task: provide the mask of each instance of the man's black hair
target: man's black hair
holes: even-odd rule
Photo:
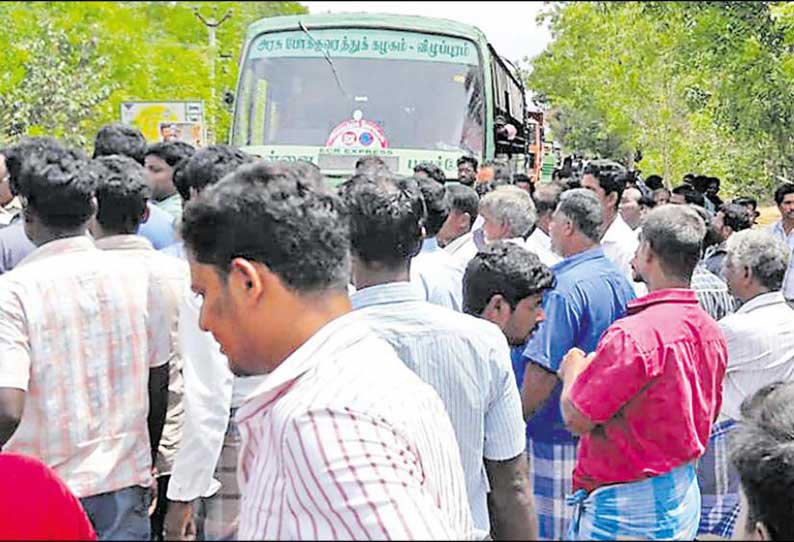
[[[779,206],[781,205],[787,195],[794,194],[794,183],[786,182],[778,187],[775,191],[774,196],[775,203]]]
[[[739,196],[741,197],[734,198],[731,203],[741,205],[747,206],[751,206],[754,211],[758,208],[758,203],[756,199],[752,197],[746,196]]]
[[[683,184],[673,188],[672,193],[675,194],[683,195],[687,204],[691,204],[703,207],[705,206],[705,196],[696,190],[691,186],[687,184]]]
[[[743,491],[747,499],[747,510],[746,533],[736,533],[741,538],[752,533],[759,522],[763,523],[769,533],[771,540],[794,540],[794,516],[791,512],[791,504],[794,499],[794,432],[794,382],[776,382],[762,388],[743,402],[742,409],[743,418],[732,439],[730,449],[730,459],[739,474]]]
[[[423,172],[431,179],[443,185],[447,180],[444,171],[437,165],[431,162],[423,162],[416,165],[413,169],[414,173]]]
[[[98,206],[97,220],[106,232],[116,234],[134,234],[137,230],[145,215],[147,202],[151,193],[145,178],[145,171],[142,166],[129,157],[117,155],[99,157],[91,161],[88,168],[96,178],[96,194]]]
[[[425,179],[416,179],[418,185],[425,205],[426,214],[424,223],[427,237],[435,237],[440,230],[449,215],[450,209],[449,203],[446,197],[446,192],[443,185],[431,179],[423,178]]]
[[[181,161],[194,155],[196,151],[195,147],[185,142],[176,140],[178,141],[167,141],[155,143],[147,147],[145,156],[153,155],[161,159],[169,166],[173,168]]]
[[[461,156],[456,162],[456,166],[460,167],[459,166],[464,163],[469,163],[473,166],[473,170],[476,172],[478,170],[479,162],[475,157],[471,156]]]
[[[513,181],[512,179],[513,184],[526,183],[529,185],[529,190],[530,196],[534,194],[536,188],[534,183],[532,181],[529,176],[523,173],[517,173],[513,175]]]
[[[523,299],[552,289],[556,283],[553,272],[539,260],[538,256],[522,247],[508,241],[496,241],[485,246],[467,265],[463,280],[463,312],[479,316],[485,308],[494,295],[501,294],[513,310]]]
[[[663,187],[663,179],[661,176],[653,174],[648,176],[645,180],[645,185],[651,190],[655,190]]]
[[[651,197],[643,195],[640,198],[638,202],[639,206],[648,209],[653,209],[656,205],[655,200]]]
[[[471,218],[471,225],[475,222],[478,215],[479,198],[475,190],[468,186],[461,184],[450,184],[445,186],[446,192],[446,196],[450,206],[450,210],[454,210],[461,213],[468,213]]]
[[[321,180],[305,177],[292,164],[281,162],[271,163],[262,161],[240,167],[220,182],[205,188],[201,197],[187,203],[183,214],[181,232],[187,248],[199,263],[212,265],[225,277],[233,259],[239,257],[264,264],[291,289],[303,293],[332,289],[345,290],[350,276],[350,240],[345,209],[338,196],[327,189]]]
[[[374,155],[366,155],[358,159],[355,164],[355,174],[380,174],[387,173],[389,169],[385,162],[381,157]]]
[[[34,138],[25,143],[28,149],[20,154],[21,162],[11,178],[12,191],[23,198],[26,203],[26,212],[33,212],[45,226],[55,230],[70,230],[85,225],[94,213],[93,201],[95,185],[95,178],[88,170],[88,160],[82,150],[67,147],[49,138]]]
[[[119,123],[112,123],[104,126],[97,132],[94,143],[94,149],[93,158],[110,155],[121,155],[129,157],[143,166],[147,147],[146,139],[138,128],[132,126]]]
[[[243,165],[253,162],[253,157],[233,146],[222,144],[216,144],[199,149],[189,158],[178,164],[174,171],[173,181],[181,197],[186,201],[190,199],[190,189],[200,192],[210,185],[214,184]],[[298,169],[305,166],[295,164]]]
[[[621,200],[622,194],[626,187],[627,181],[631,178],[631,174],[618,166],[608,163],[591,162],[584,168],[583,175],[592,175],[597,181],[599,185],[604,191],[606,196],[616,192],[615,209],[617,209]]]
[[[421,191],[415,179],[398,177],[389,174],[375,177],[357,176],[340,186],[340,192],[349,212],[351,245],[353,254],[367,264],[393,269],[406,265],[419,252],[422,241],[422,228],[425,216],[424,204]]]
[[[723,216],[723,224],[731,228],[735,233],[752,227],[753,222],[753,218],[748,210],[745,206],[737,204],[724,204],[719,210]]]
[[[26,157],[50,146],[54,147],[63,146],[60,142],[54,138],[47,136],[45,137],[30,137],[24,138],[12,145],[3,149],[0,153],[4,156],[10,182],[9,183],[12,193],[17,194],[15,186],[15,179],[19,177],[22,165]]]

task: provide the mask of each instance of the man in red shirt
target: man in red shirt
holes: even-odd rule
[[[723,379],[727,362],[727,346],[719,325],[701,308],[689,283],[700,254],[700,245],[705,233],[705,224],[693,210],[683,206],[664,206],[649,213],[644,224],[640,244],[632,264],[637,279],[643,280],[651,293],[628,304],[628,316],[615,322],[603,335],[595,352],[587,356],[581,350],[571,350],[561,365],[560,376],[564,383],[560,406],[567,426],[581,437],[573,479],[573,504],[577,507],[568,537],[572,540],[630,538],[657,539],[692,539],[697,532],[700,512],[700,495],[693,462],[705,452],[713,422],[720,411]]]
[[[10,453],[1,453],[0,458],[0,480],[3,480],[4,491],[0,493],[0,509],[2,513],[0,523],[0,540],[96,540],[97,536],[80,502],[53,470],[36,458]]]

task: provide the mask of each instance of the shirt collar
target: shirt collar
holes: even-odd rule
[[[742,305],[736,312],[739,313],[746,313],[766,307],[778,304],[787,304],[784,295],[780,290],[759,295],[751,299]]]
[[[431,237],[429,238],[425,238],[423,241],[420,253],[431,253],[437,251],[441,249],[438,244],[436,237]]]
[[[272,372],[264,376],[264,380],[248,397],[245,403],[239,409],[236,416],[238,424],[245,421],[268,407],[284,392],[305,374],[330,357],[333,353],[349,347],[369,336],[371,332],[364,322],[365,316],[354,311],[337,318],[326,324],[288,357]]]
[[[392,282],[369,287],[356,291],[351,297],[352,307],[356,310],[377,305],[417,301],[424,301],[425,299],[421,291],[415,284],[408,282]]]
[[[599,245],[595,247],[587,250],[564,259],[560,262],[554,265],[552,269],[556,273],[578,265],[584,262],[606,257],[605,256],[603,250]]]
[[[153,246],[149,240],[139,235],[127,234],[129,235],[114,235],[95,240],[95,246],[102,250],[154,250]]]
[[[644,296],[631,301],[627,304],[627,310],[628,314],[635,314],[653,305],[665,303],[690,304],[698,304],[698,299],[696,293],[690,289],[677,289],[665,289],[652,292]]]
[[[84,235],[80,235],[51,241],[37,248],[23,259],[17,266],[17,268],[52,256],[96,250],[94,243],[90,238]]]
[[[3,211],[15,214],[22,211],[22,205],[21,201],[19,197],[14,197],[11,201],[4,206],[1,207]]]

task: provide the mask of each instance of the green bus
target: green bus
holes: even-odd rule
[[[527,173],[531,140],[524,85],[487,41],[485,35],[475,27],[448,20],[424,17],[356,13],[307,15],[267,18],[250,25],[242,52],[230,142],[266,160],[304,160],[316,163],[327,177],[348,176],[361,156],[378,155],[396,174],[411,175],[415,164],[427,161],[437,164],[451,180],[457,177],[456,161],[465,154],[481,161],[498,157],[511,161],[514,172]]]

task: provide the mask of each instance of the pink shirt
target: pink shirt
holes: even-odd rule
[[[237,412],[241,440],[238,474],[241,496],[238,538],[252,540],[449,540],[480,539],[487,533],[475,533],[456,436],[444,407],[436,392],[408,369],[393,350],[367,327],[364,315],[355,311],[328,323],[264,379]]]
[[[701,456],[705,451],[712,425],[721,407],[722,385],[727,363],[727,345],[720,327],[699,305],[693,290],[670,289],[653,292],[628,304],[628,316],[615,322],[602,336],[591,364],[581,373],[571,389],[570,399],[579,411],[598,426],[581,438],[573,478],[573,489],[591,490],[604,485],[629,482],[664,474]]]

